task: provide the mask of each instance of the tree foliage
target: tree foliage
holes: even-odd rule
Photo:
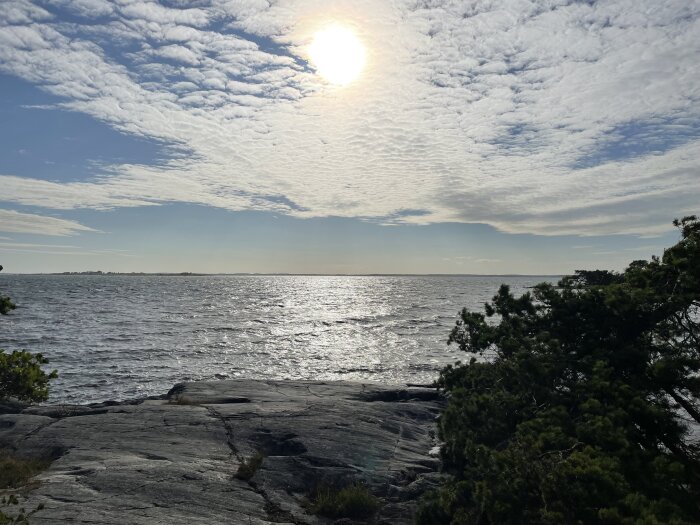
[[[33,354],[27,351],[14,351],[8,354],[0,348],[0,400],[8,398],[14,398],[21,401],[38,402],[45,401],[48,397],[49,382],[58,376],[55,370],[49,373],[42,371],[42,365],[48,364],[48,360],[41,354]],[[16,308],[9,298],[0,296],[0,314],[7,314],[9,310]],[[11,305],[8,310],[5,305]]]
[[[482,358],[445,368],[438,382],[450,398],[439,424],[443,465],[451,480],[425,500],[417,518],[420,524],[632,524],[639,525],[700,523],[700,471],[698,443],[692,441],[689,427],[700,423],[700,222],[693,216],[673,222],[681,230],[681,240],[652,261],[634,261],[623,273],[581,271],[560,281],[558,285],[544,284],[517,298],[503,285],[482,314],[463,310],[448,340],[462,350]]]
[[[0,399],[15,398],[21,401],[38,402],[45,401],[48,397],[50,380],[56,378],[58,374],[55,370],[49,373],[42,371],[42,365],[48,364],[48,360],[39,353],[33,354],[27,351],[15,351],[8,353],[0,349]]]
[[[16,305],[11,301],[9,297],[4,296],[0,296],[0,315],[7,315],[10,311],[15,309]]]
[[[10,311],[15,309],[16,305],[11,301],[9,297],[4,296],[0,295],[0,315],[7,315]],[[0,265],[0,272],[4,268]]]

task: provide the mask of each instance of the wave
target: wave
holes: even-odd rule
[[[361,279],[297,276],[250,278],[194,276],[185,280],[162,279],[157,276],[141,276],[137,279],[106,275],[99,277],[100,287],[82,287],[80,276],[46,276],[6,275],[3,281],[3,294],[22,298],[22,307],[1,320],[0,347],[10,350],[24,348],[43,353],[60,375],[52,390],[50,402],[84,402],[123,398],[132,391],[144,395],[159,394],[186,378],[214,378],[216,374],[239,377],[330,379],[355,375],[365,380],[428,383],[436,378],[436,371],[455,360],[457,354],[444,343],[459,310],[465,306],[476,311],[495,294],[502,281],[508,283],[516,294],[540,279],[477,278],[365,277]]]

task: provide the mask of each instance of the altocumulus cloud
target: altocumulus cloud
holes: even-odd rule
[[[236,210],[266,210],[302,217],[344,216],[394,223],[475,222],[491,224],[504,231],[555,234],[661,233],[671,217],[695,211],[700,198],[700,3],[685,0],[551,1],[488,2],[474,1],[248,1],[149,2],[124,0],[3,1],[0,32],[0,70],[35,84],[60,99],[59,107],[89,115],[125,133],[162,142],[173,153],[165,163],[109,165],[89,180],[52,182],[0,172],[1,201],[50,209],[102,209],[187,202]],[[368,67],[359,80],[341,89],[325,85],[308,65],[305,49],[316,30],[333,21],[351,25],[368,48]],[[4,230],[68,234],[88,229],[73,222],[0,210]]]

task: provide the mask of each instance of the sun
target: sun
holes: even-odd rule
[[[351,30],[343,26],[333,25],[316,33],[313,41],[308,50],[311,61],[316,70],[324,79],[333,84],[340,85],[345,85],[356,79],[361,72],[365,64],[365,50],[363,44]]]

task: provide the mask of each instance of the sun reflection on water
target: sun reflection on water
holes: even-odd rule
[[[246,276],[167,277],[149,276],[5,276],[5,291],[19,302],[33,307],[7,319],[0,337],[1,348],[31,348],[46,355],[61,373],[52,390],[54,402],[118,399],[163,393],[178,381],[215,378],[330,379],[377,381],[388,383],[425,383],[433,380],[439,368],[461,356],[444,344],[459,309],[465,305],[476,309],[493,295],[503,278],[476,277]],[[536,282],[524,278],[508,278],[515,293]]]

